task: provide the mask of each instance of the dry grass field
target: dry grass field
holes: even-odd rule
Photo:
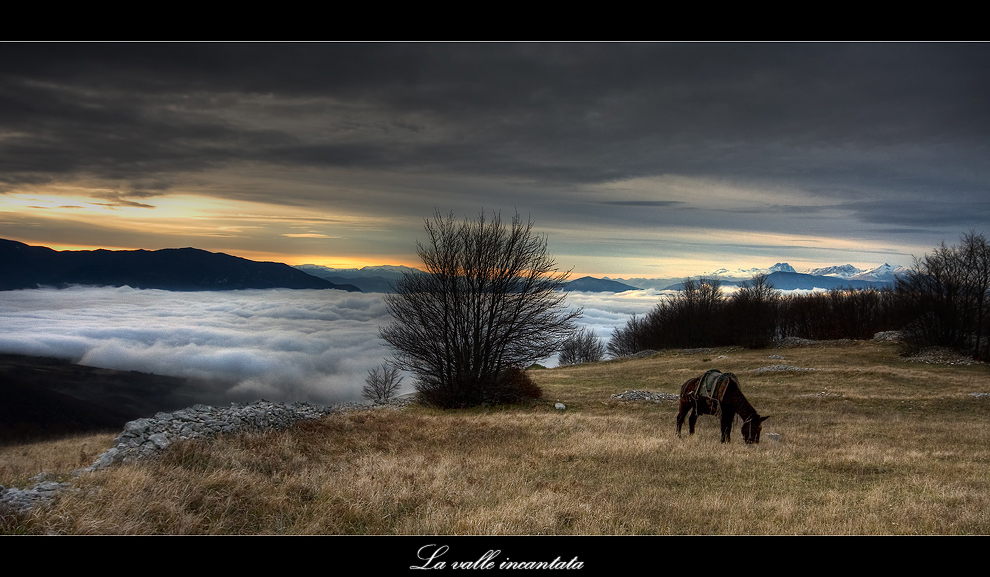
[[[7,532],[75,534],[967,534],[990,534],[990,399],[970,394],[990,392],[988,365],[906,363],[893,344],[862,341],[760,350],[730,349],[664,352],[655,356],[531,372],[544,391],[544,400],[526,407],[441,411],[415,407],[354,412],[300,425],[292,430],[175,444],[157,461],[117,467],[82,476],[53,505],[4,524]],[[695,436],[675,437],[676,402],[618,401],[610,396],[628,390],[675,393],[683,382],[711,368],[735,372],[747,397],[761,414],[769,415],[761,445],[744,445],[737,421],[731,444],[720,444],[716,418],[702,415]],[[39,471],[65,475],[92,460],[97,445],[109,447],[112,435],[67,440],[52,444],[0,448],[0,484],[22,486]],[[758,371],[774,364],[813,370]]]

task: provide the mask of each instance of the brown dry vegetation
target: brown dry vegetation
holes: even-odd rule
[[[157,461],[111,468],[74,480],[75,490],[21,521],[17,531],[78,534],[848,534],[990,534],[990,399],[972,397],[971,392],[990,392],[988,366],[905,363],[892,344],[851,342],[827,346],[759,350],[721,349],[693,353],[668,351],[649,359],[613,361],[529,372],[544,390],[544,400],[524,407],[443,411],[416,407],[348,413],[280,432],[242,435],[174,445]],[[762,414],[770,414],[760,446],[743,445],[737,422],[731,444],[722,446],[714,417],[700,417],[696,436],[678,439],[673,433],[676,404],[616,401],[609,396],[630,389],[675,393],[684,381],[712,367],[738,374],[747,397]],[[0,485],[23,479],[48,466],[21,471],[9,463],[21,447],[0,451]],[[753,372],[760,367],[785,364],[818,371]],[[567,405],[565,412],[552,408],[557,400]]]

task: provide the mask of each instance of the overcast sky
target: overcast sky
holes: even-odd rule
[[[953,244],[964,231],[990,232],[990,44],[638,44],[2,44],[0,48],[0,237],[62,249],[196,247],[260,260],[345,266],[416,264],[415,243],[433,210],[471,216],[482,210],[532,218],[563,270],[616,277],[673,277],[726,268],[768,266],[781,261],[803,268],[835,264],[907,264],[943,240]]]

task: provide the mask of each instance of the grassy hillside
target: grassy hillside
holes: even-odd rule
[[[970,394],[990,392],[988,365],[905,362],[890,343],[848,342],[763,350],[726,349],[668,352],[649,358],[531,371],[545,391],[545,401],[526,407],[443,412],[417,407],[349,413],[276,433],[251,434],[173,445],[159,461],[111,468],[74,481],[81,491],[66,493],[51,507],[6,523],[6,531],[73,533],[519,534],[990,534],[990,399]],[[616,401],[610,396],[630,389],[672,393],[710,367],[736,373],[748,398],[767,420],[761,445],[743,445],[737,422],[731,444],[721,445],[715,417],[702,416],[695,437],[674,436],[675,402]],[[25,457],[35,446],[0,447],[0,484],[22,483],[38,472],[65,473],[92,460],[95,444],[109,445],[109,437],[82,437],[61,442],[61,457]],[[757,370],[780,365],[812,370]],[[564,412],[553,408],[555,400],[568,406]]]

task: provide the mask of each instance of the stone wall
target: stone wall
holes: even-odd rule
[[[75,471],[76,475],[97,470],[118,463],[130,462],[151,457],[175,442],[186,439],[205,439],[221,434],[284,429],[301,420],[314,419],[327,415],[358,409],[367,409],[387,405],[372,405],[357,403],[328,406],[320,406],[304,403],[282,404],[263,400],[247,404],[232,403],[229,407],[217,407],[198,405],[168,413],[161,412],[150,418],[142,418],[127,423],[111,449],[99,456],[90,467]],[[58,483],[43,472],[31,480],[35,482],[34,487],[23,489],[0,487],[0,503],[23,511],[52,497],[59,490],[68,487],[70,483]],[[402,400],[391,404],[404,404]]]

